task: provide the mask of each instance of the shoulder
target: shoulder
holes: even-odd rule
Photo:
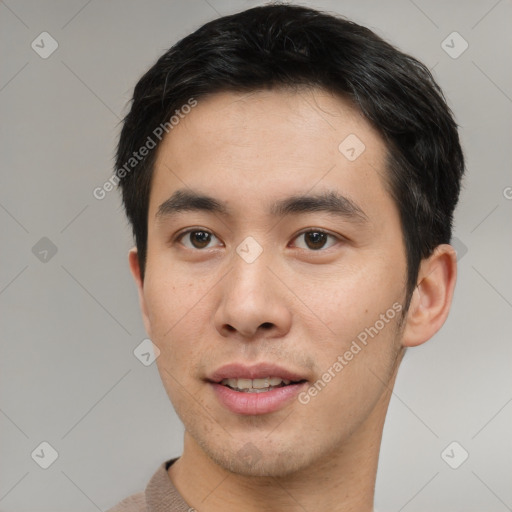
[[[112,508],[108,509],[107,512],[147,512],[146,500],[144,492],[140,492],[124,499]]]

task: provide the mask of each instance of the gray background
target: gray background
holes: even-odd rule
[[[91,192],[110,177],[120,120],[137,79],[165,49],[207,20],[262,3],[255,1],[202,0],[180,1],[12,1],[0,2],[1,74],[0,82],[2,186],[0,190],[2,346],[0,362],[0,510],[4,512],[86,512],[107,509],[129,494],[142,490],[161,461],[181,453],[183,430],[162,387],[155,365],[145,367],[132,353],[146,336],[126,258],[132,239],[116,190],[99,202]],[[512,1],[330,1],[301,3],[337,12],[369,27],[431,67],[460,123],[468,171],[456,217],[455,244],[459,252],[459,277],[451,314],[442,331],[424,346],[408,351],[399,374],[385,429],[376,490],[377,511],[512,511],[512,389],[511,364],[512,252],[511,97]],[[48,469],[42,469],[30,455],[44,440],[54,447],[59,457]],[[457,59],[447,54],[441,43],[455,30],[470,44]],[[60,46],[45,60],[30,46],[46,30]],[[451,53],[461,50],[463,41],[448,38]],[[446,457],[440,454],[453,440],[459,443]],[[464,449],[470,456],[457,470],[449,467],[461,461]],[[54,256],[48,243],[46,236],[58,250]]]

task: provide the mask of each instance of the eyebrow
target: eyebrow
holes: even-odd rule
[[[332,214],[355,223],[365,223],[369,220],[364,211],[350,199],[334,191],[329,191],[324,193],[309,195],[295,195],[279,200],[272,205],[269,214],[275,217],[282,217],[293,214],[299,214],[321,212]],[[232,213],[226,204],[212,197],[190,189],[179,189],[160,205],[155,216],[157,220],[168,218],[185,211],[202,211],[232,217]]]

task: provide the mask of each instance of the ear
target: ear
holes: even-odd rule
[[[438,245],[432,255],[421,262],[418,277],[418,283],[413,293],[404,328],[402,339],[402,345],[406,347],[418,346],[433,337],[444,323],[448,315],[452,300],[456,280],[457,270],[456,252],[453,247],[447,244]]]
[[[129,264],[131,273],[134,279],[137,286],[139,298],[139,303],[145,328],[148,335],[151,339],[151,324],[149,318],[146,302],[144,294],[144,284],[141,277],[140,264],[139,266],[138,253],[136,247],[133,247],[129,252]]]

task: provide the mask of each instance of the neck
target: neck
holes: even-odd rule
[[[374,491],[382,431],[393,384],[394,377],[371,413],[355,432],[332,454],[316,461],[306,469],[283,477],[248,477],[232,473],[213,462],[186,431],[183,455],[168,470],[170,479],[188,504],[203,512],[222,512],[243,510],[247,512],[265,511],[274,512],[302,512],[306,510],[329,510],[333,512],[369,512],[373,510]]]

